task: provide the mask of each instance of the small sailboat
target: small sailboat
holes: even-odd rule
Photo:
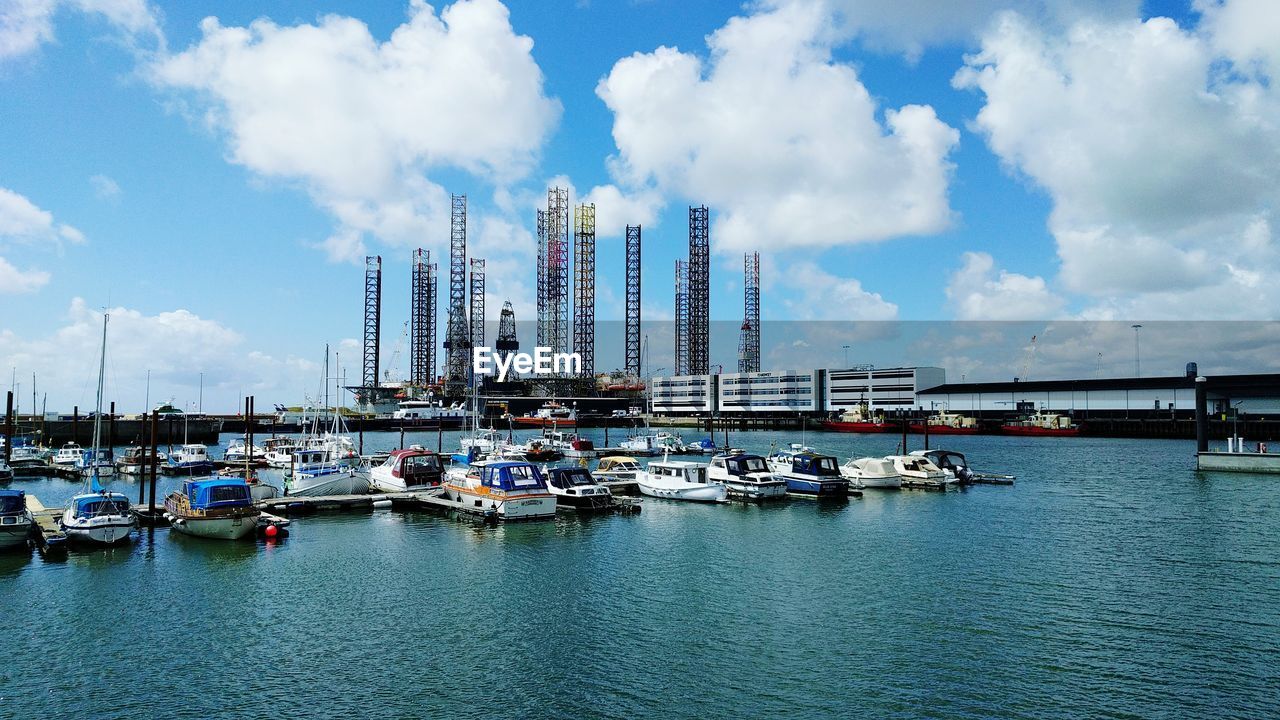
[[[34,525],[33,517],[26,506],[25,493],[20,490],[0,489],[0,549],[12,548],[21,546],[25,547]]]
[[[105,490],[99,482],[99,473],[95,466],[87,477],[85,491],[72,497],[63,513],[60,523],[68,539],[72,541],[103,545],[111,545],[129,540],[136,523],[129,500],[124,494]],[[95,456],[101,448],[101,409],[102,403],[108,316],[104,314],[102,342],[97,393],[97,410],[94,423],[93,452]]]
[[[465,468],[454,468],[447,471],[443,485],[445,498],[456,501],[480,511],[495,511],[499,520],[528,520],[554,517],[556,510],[556,498],[547,488],[546,480],[536,466],[531,463],[516,461],[479,461]]]
[[[719,503],[727,501],[728,491],[724,484],[708,480],[707,467],[698,463],[686,461],[671,461],[665,460],[650,463],[646,471],[638,477],[637,482],[640,492],[646,495],[664,499]]]
[[[369,478],[359,469],[339,460],[333,460],[325,449],[317,450],[298,450],[294,452],[294,464],[285,477],[285,496],[325,496],[363,494],[369,490]]]
[[[165,501],[165,516],[174,531],[198,537],[234,540],[246,537],[255,532],[260,512],[254,507],[249,485],[241,478],[205,478],[185,480],[180,489],[170,494]]]
[[[442,482],[443,470],[439,455],[429,451],[418,445],[414,445],[409,448],[393,451],[382,464],[375,467],[370,471],[370,483],[375,490],[383,492],[403,492],[439,486]]]

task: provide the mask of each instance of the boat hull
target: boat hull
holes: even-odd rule
[[[851,485],[862,488],[881,489],[897,489],[901,487],[901,477],[896,476],[884,477],[880,476],[868,477],[850,478]]]
[[[114,545],[128,541],[136,524],[135,520],[131,517],[126,520],[118,516],[111,516],[74,520],[69,522],[64,516],[63,530],[69,540],[77,543],[93,545]]]
[[[542,495],[527,495],[503,498],[477,493],[465,487],[445,484],[446,497],[461,503],[477,512],[495,511],[499,520],[509,521],[547,519],[555,516],[557,505],[556,497],[549,493]]]
[[[728,491],[724,485],[716,484],[704,484],[691,483],[683,485],[654,484],[644,480],[637,480],[640,493],[652,497],[673,500],[710,503],[721,503],[727,501]]]
[[[931,435],[975,435],[979,433],[979,428],[975,427],[956,427],[945,425],[929,425],[927,432]],[[917,423],[910,426],[911,432],[919,434],[926,432],[924,426]]]
[[[213,539],[236,540],[242,539],[256,532],[258,514],[255,510],[253,513],[226,517],[196,518],[185,518],[169,515],[172,530],[191,536]]]
[[[900,430],[886,423],[864,422],[825,421],[821,423],[821,428],[826,431],[846,433],[883,433]]]
[[[512,421],[515,425],[523,427],[545,427],[568,428],[576,426],[576,421],[572,419],[556,419],[532,417],[522,417],[514,417]]]
[[[186,476],[205,475],[213,472],[215,466],[210,462],[198,462],[200,463],[180,464],[172,464],[162,467],[161,472],[166,475]]]
[[[21,546],[26,547],[33,528],[33,522],[30,516],[17,517],[11,516],[0,519],[0,549],[9,549]]]
[[[286,495],[290,497],[308,497],[363,494],[369,490],[369,480],[356,471],[343,471],[317,476],[308,476],[304,474],[295,474],[286,487]]]
[[[754,483],[748,482],[736,482],[729,480],[724,483],[730,495],[744,499],[755,501],[785,498],[787,494],[787,487],[785,482]]]
[[[821,480],[788,475],[784,477],[788,494],[805,497],[847,497],[849,493],[849,480],[829,478]]]

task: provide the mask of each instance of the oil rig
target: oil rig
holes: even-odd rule
[[[543,207],[536,208],[536,345],[558,353],[576,352],[581,364],[575,371],[536,375],[511,373],[502,381],[472,373],[472,348],[488,347],[486,340],[486,259],[468,256],[467,196],[452,194],[449,227],[448,284],[443,309],[440,305],[440,264],[426,248],[413,249],[410,260],[410,308],[405,330],[409,347],[409,367],[403,379],[393,379],[399,344],[388,369],[381,366],[383,257],[366,256],[363,304],[363,347],[361,385],[350,387],[363,415],[388,416],[405,400],[433,400],[446,407],[475,396],[526,407],[550,398],[611,401],[614,408],[639,405],[645,388],[645,337],[642,333],[642,225],[626,225],[624,249],[625,303],[622,367],[609,372],[596,372],[596,206],[588,203],[571,204],[568,188],[550,187]],[[705,205],[688,207],[688,256],[675,261],[675,322],[673,375],[704,374],[710,369],[710,211]],[[760,369],[760,254],[751,252],[744,257],[744,311],[738,347],[737,372],[754,372]],[[510,299],[501,304],[492,350],[500,358],[520,351],[515,311]]]

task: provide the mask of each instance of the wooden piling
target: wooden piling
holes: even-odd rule
[[[6,442],[3,451],[3,457],[6,465],[10,458],[11,449],[14,443],[14,432],[13,391],[7,391],[6,407],[4,425],[4,434]]]
[[[115,407],[115,403],[113,400],[110,404],[108,423],[108,448],[114,449],[116,444]]]
[[[149,514],[153,519],[156,515],[156,492],[158,465],[158,411],[153,410],[151,416],[151,441],[149,471],[150,480],[149,485]]]
[[[71,441],[77,443],[79,442],[79,436],[78,432],[79,426],[79,417],[78,406],[73,406],[72,435]]]

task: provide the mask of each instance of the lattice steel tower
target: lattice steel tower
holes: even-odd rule
[[[568,193],[567,188],[551,188],[548,194],[548,209],[546,222],[548,274],[547,281],[549,325],[546,345],[552,348],[553,352],[568,352],[570,338],[568,284],[569,216]]]
[[[675,264],[675,324],[674,375],[690,375],[689,362],[689,279],[687,261],[676,259]]]
[[[744,254],[744,319],[741,329],[739,348],[738,372],[760,372],[760,265],[759,252]]]
[[[469,330],[467,315],[466,278],[466,195],[452,195],[450,257],[450,282],[447,338],[444,345],[447,352],[448,361],[445,375],[446,391],[451,394],[460,394],[465,391],[468,376]]]
[[[366,256],[364,308],[363,354],[363,369],[362,386],[370,390],[378,386],[380,325],[381,285],[381,256]]]
[[[428,264],[426,268],[427,280],[427,312],[426,335],[425,343],[428,348],[426,371],[427,384],[435,384],[437,377],[437,345],[438,336],[437,329],[438,307],[438,264],[433,262]]]
[[[470,340],[473,348],[484,345],[485,299],[485,259],[473,258],[470,262]]]
[[[549,331],[548,293],[547,230],[546,226],[547,214],[545,210],[538,209],[536,215],[538,245],[537,264],[537,292],[536,345],[541,346],[548,346],[547,339]]]
[[[432,383],[434,364],[434,326],[433,289],[434,279],[432,275],[429,251],[419,248],[413,252],[411,270],[410,368],[410,383],[418,387],[424,387]]]
[[[625,360],[624,367],[627,375],[639,378],[641,371],[641,338],[640,334],[641,316],[641,226],[632,226],[628,225],[626,229],[626,303],[625,326]]]
[[[582,376],[590,377],[594,375],[595,323],[595,264],[596,210],[594,204],[579,204],[575,209],[574,270],[575,278],[573,348],[580,355]]]
[[[710,264],[709,241],[709,213],[705,206],[689,208],[688,317],[688,354],[689,374],[706,374],[709,370],[709,274]]]
[[[495,345],[495,354],[500,357],[505,358],[518,351],[519,347],[516,332],[516,322],[513,307],[511,301],[505,301],[501,310],[498,333]],[[507,380],[514,380],[517,376],[514,370],[508,370]]]

